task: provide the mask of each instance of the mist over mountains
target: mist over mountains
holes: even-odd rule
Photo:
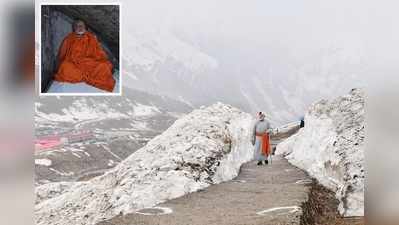
[[[316,12],[302,4],[303,11],[292,11],[277,3],[262,3],[241,5],[232,3],[229,9],[222,11],[224,5],[220,2],[213,6],[205,1],[203,4],[185,4],[173,0],[170,4],[140,4],[140,12],[133,8],[137,3],[128,5],[129,15],[124,24],[123,52],[124,84],[131,88],[171,97],[185,102],[195,107],[206,105],[219,101],[238,107],[247,112],[265,111],[274,123],[281,124],[299,119],[310,103],[323,98],[331,98],[346,93],[352,88],[365,86],[364,78],[368,76],[367,65],[368,58],[365,46],[357,31],[348,29],[355,21],[346,21],[338,17],[334,8]],[[317,22],[312,16],[319,16]],[[314,32],[314,27],[318,27],[318,32]],[[287,10],[293,15],[287,16]],[[256,8],[263,6],[262,10]]]

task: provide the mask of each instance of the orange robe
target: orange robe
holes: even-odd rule
[[[257,134],[255,135],[261,137],[261,151],[263,155],[267,157],[268,156],[270,155],[270,138],[268,133],[263,133],[265,134]]]
[[[59,50],[58,58],[59,66],[54,78],[56,81],[73,83],[84,82],[97,88],[111,92],[113,91],[115,85],[115,81],[112,75],[112,64],[107,58],[107,56],[96,37],[92,33],[87,32],[81,36],[79,36],[73,32],[66,36]]]

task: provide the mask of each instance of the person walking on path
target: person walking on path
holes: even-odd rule
[[[252,143],[255,147],[255,151],[254,152],[255,156],[255,160],[259,161],[258,162],[257,165],[262,165],[262,161],[263,162],[268,165],[268,158],[271,152],[270,139],[269,133],[270,133],[272,129],[269,121],[265,119],[265,114],[259,111],[258,115],[258,119],[255,124],[253,128],[252,137]]]

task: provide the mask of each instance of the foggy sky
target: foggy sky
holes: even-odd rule
[[[361,85],[365,87],[365,80],[373,76],[371,67],[375,68],[387,64],[395,65],[396,55],[387,53],[392,52],[392,48],[398,49],[398,45],[392,46],[393,41],[398,39],[399,32],[392,29],[391,18],[395,16],[393,8],[383,5],[376,6],[366,1],[328,1],[306,0],[294,1],[284,0],[280,1],[262,0],[238,1],[180,1],[176,0],[168,1],[148,1],[123,1],[123,25],[126,33],[131,29],[145,30],[158,29],[167,29],[182,34],[192,42],[210,54],[224,54],[220,51],[211,52],[217,43],[225,43],[231,50],[225,54],[230,54],[236,50],[238,56],[244,58],[251,55],[254,59],[260,58],[267,59],[274,56],[279,58],[281,62],[304,64],[307,58],[314,60],[313,56],[317,55],[321,48],[335,48],[343,52],[348,61],[359,64],[359,74],[355,74]],[[390,31],[389,35],[383,35],[381,30]]]
[[[366,1],[328,1],[306,0],[293,1],[285,0],[280,1],[262,0],[238,1],[180,1],[176,0],[168,1],[148,1],[123,1],[124,12],[123,21],[126,29],[172,29],[178,32],[183,32],[194,37],[204,36],[212,40],[221,40],[233,43],[237,46],[256,46],[260,48],[258,54],[262,56],[262,50],[271,45],[287,51],[288,57],[302,58],[310,55],[322,46],[335,45],[342,47],[347,51],[370,62],[375,60],[376,49],[391,47],[388,43],[397,40],[398,32],[385,35],[381,37],[380,30],[390,30],[390,18],[394,13],[393,9],[386,8],[382,5],[376,6]],[[394,59],[392,56],[384,54],[386,58]]]

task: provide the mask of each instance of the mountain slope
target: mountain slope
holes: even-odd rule
[[[144,145],[151,139],[165,130],[178,118],[191,110],[190,106],[182,102],[165,97],[147,94],[146,93],[125,88],[123,97],[74,97],[70,96],[64,97],[42,97],[36,101],[35,120],[36,139],[38,143],[60,142],[64,138],[68,138],[68,143],[62,143],[50,148],[42,148],[38,145],[35,157],[36,184],[40,184],[57,181],[66,181],[85,180],[103,173],[107,169],[112,168],[119,162]]]

